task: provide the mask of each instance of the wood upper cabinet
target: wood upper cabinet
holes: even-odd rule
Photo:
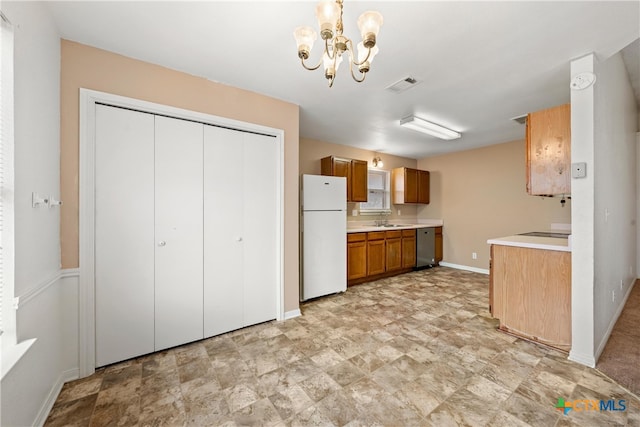
[[[366,233],[349,233],[347,236],[347,279],[351,280],[363,278],[367,276],[367,244]]]
[[[441,227],[435,227],[435,252],[434,256],[435,258],[435,262],[438,263],[442,261],[443,259],[443,228]]]
[[[386,271],[390,271],[397,270],[402,268],[402,232],[399,230],[395,231],[390,231],[386,232]]]
[[[347,182],[346,199],[349,202],[366,202],[368,193],[367,189],[368,169],[367,162],[362,160],[349,159],[333,156],[329,156],[321,159],[321,175],[345,177]]]
[[[385,232],[369,232],[367,235],[367,275],[370,276],[383,273],[386,271],[385,264],[385,260],[386,256],[385,252]]]
[[[570,103],[560,106],[528,114],[526,125],[526,156],[527,178],[527,192],[531,195],[571,194],[571,116]]]
[[[407,204],[411,203],[424,204],[428,204],[430,200],[430,175],[428,171],[403,167],[401,168],[396,168],[392,170],[392,198],[394,204]]]
[[[402,268],[411,268],[416,266],[416,230],[402,230]]]

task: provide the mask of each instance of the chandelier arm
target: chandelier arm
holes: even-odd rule
[[[330,52],[329,45],[329,41],[327,38],[325,41],[325,47],[324,52],[330,60],[335,60],[336,55],[337,56],[335,47],[333,43],[335,39],[334,37],[332,40],[331,38],[332,43],[331,46],[332,48]]]
[[[301,63],[303,67],[307,70],[313,71],[319,68],[323,61],[321,57],[320,60],[317,65],[316,65],[312,67],[307,66],[304,61],[305,61],[302,57],[301,59]]]
[[[366,73],[362,73],[362,78],[360,79],[357,78],[353,70],[353,63],[350,62],[350,73],[353,79],[354,80],[359,83],[363,82],[364,81],[366,77]]]
[[[372,48],[368,48],[367,55],[361,62],[359,62],[355,59],[357,54],[353,47],[353,43],[351,39],[348,39],[349,49],[352,62],[356,65],[359,66],[363,64],[368,61],[371,53]]]

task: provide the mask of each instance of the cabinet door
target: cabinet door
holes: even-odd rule
[[[397,270],[402,268],[402,238],[393,238],[391,239],[386,239],[386,271],[390,271]]]
[[[435,254],[434,258],[436,263],[442,262],[443,258],[443,231],[442,227],[435,227]]]
[[[571,120],[570,104],[567,104],[529,114],[527,118],[526,131],[527,151],[527,192],[533,195],[571,194],[571,175],[570,171],[571,155]]]
[[[203,124],[160,116],[155,117],[155,237],[156,241],[155,262],[155,349],[160,350],[203,338],[203,160]]]
[[[418,170],[409,168],[405,168],[405,174],[404,178],[405,182],[404,203],[418,203]]]
[[[344,177],[346,178],[346,199],[349,203],[351,200],[351,160],[349,159],[343,159],[331,156],[321,159],[321,175]]]
[[[402,245],[402,268],[411,268],[416,266],[416,234],[415,230],[403,230]],[[409,231],[412,233],[407,233]]]
[[[417,199],[417,203],[425,204],[429,204],[430,200],[430,172],[422,170],[417,171],[418,190]]]
[[[367,243],[367,275],[370,276],[383,273],[385,272],[385,242],[384,238],[379,240],[369,240]]]
[[[363,278],[367,276],[367,243],[365,239],[359,241],[349,242],[347,246],[348,272],[347,276],[348,280]]]
[[[154,115],[101,105],[96,105],[95,158],[95,298],[96,367],[102,366],[148,353],[154,352],[154,120]]]
[[[368,166],[366,161],[356,160],[351,160],[351,202],[367,202],[368,194]]]

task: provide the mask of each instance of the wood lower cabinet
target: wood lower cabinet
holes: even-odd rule
[[[401,168],[396,168],[392,170],[392,199],[394,204],[429,204],[430,200],[430,173],[427,171],[403,167]]]
[[[526,146],[527,192],[531,195],[571,194],[571,113],[570,104],[566,104],[528,114],[526,125]]]
[[[416,230],[402,230],[402,268],[412,268],[416,266]]]
[[[435,255],[434,253],[436,265],[437,264],[439,264],[443,259],[443,227],[435,227]]]
[[[385,259],[386,261],[385,248],[385,232],[369,232],[367,235],[367,261],[368,265],[367,272],[367,276],[372,276],[386,272]]]
[[[321,175],[332,176],[345,177],[347,181],[346,200],[349,202],[366,202],[368,195],[368,182],[368,166],[366,161],[361,160],[341,158],[334,156],[329,156],[321,159]]]
[[[366,233],[351,233],[347,235],[347,277],[348,281],[351,280],[363,278],[367,276],[367,242]]]
[[[379,231],[347,234],[347,277],[349,286],[367,281],[395,275],[411,271],[416,266],[416,230],[411,228],[406,230],[399,230]]]
[[[493,316],[500,320],[500,330],[565,351],[570,351],[571,344],[571,253],[567,252],[498,245],[491,246],[490,280],[490,307]]]
[[[402,268],[402,233],[401,229],[396,231],[390,231],[386,232],[386,271],[394,271]]]

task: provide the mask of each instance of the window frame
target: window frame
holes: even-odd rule
[[[383,207],[382,209],[376,208],[367,208],[362,206],[369,202],[360,202],[359,207],[360,215],[370,215],[391,214],[391,172],[387,170],[371,167],[369,167],[367,171],[367,194],[369,194],[373,191],[379,191],[379,189],[372,189],[369,185],[370,181],[368,176],[372,173],[380,175],[384,175],[384,194]]]

